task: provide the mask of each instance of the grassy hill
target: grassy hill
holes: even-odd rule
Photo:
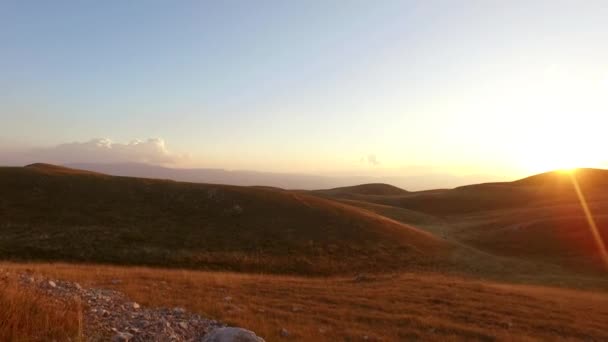
[[[576,272],[597,272],[603,270],[599,254],[577,197],[565,174],[545,174],[510,183],[481,184],[449,190],[409,192],[383,184],[374,184],[312,192],[290,191],[267,187],[244,187],[111,176],[42,164],[36,164],[23,168],[0,168],[0,187],[4,190],[0,202],[0,259],[87,262],[298,274],[323,274],[417,270],[445,270],[497,276],[507,267],[512,273],[537,272],[539,267],[546,273],[558,273],[564,268]],[[583,171],[577,176],[583,190],[587,195],[603,237],[607,240],[608,195],[604,190],[601,172]]]
[[[394,206],[440,216],[446,216],[477,212],[487,210],[497,210],[535,206],[542,206],[548,203],[566,203],[579,202],[572,181],[572,177],[576,177],[581,189],[590,200],[603,196],[608,189],[608,170],[588,169],[580,169],[570,173],[556,171],[542,174],[511,182],[478,184],[459,187],[454,189],[414,192],[394,195],[370,196],[360,196],[356,199],[375,203]]]
[[[39,340],[62,339],[79,334],[78,318],[84,309],[79,302],[58,306],[56,300],[21,290],[17,274],[24,272],[77,281],[84,285],[118,289],[142,305],[169,307],[178,306],[227,323],[252,329],[269,340],[282,339],[284,327],[293,341],[380,340],[556,340],[604,340],[608,283],[578,200],[565,174],[546,174],[511,183],[480,184],[451,190],[382,193],[362,186],[334,193],[291,191],[268,187],[244,187],[109,176],[38,163],[24,168],[0,168],[0,259],[27,260],[28,264],[0,262],[0,303],[6,308],[0,338],[10,340],[17,336],[43,336]],[[602,178],[583,172],[577,176],[604,238],[608,235],[608,199]],[[30,263],[30,261],[69,261],[69,263]],[[150,265],[154,268],[98,265]],[[355,277],[343,275],[358,272],[375,273]],[[220,272],[181,269],[216,269]],[[34,325],[31,317],[45,321]],[[330,277],[307,277],[322,274]],[[258,272],[285,273],[271,275]]]
[[[359,196],[352,204],[405,223],[411,224],[453,241],[459,242],[492,255],[513,258],[528,262],[537,262],[556,265],[575,272],[604,273],[607,267],[601,260],[601,253],[591,231],[574,186],[573,179],[578,183],[597,225],[604,244],[608,244],[608,170],[581,169],[571,173],[559,172],[544,173],[513,182],[480,184],[461,187],[455,189],[407,193],[399,195],[371,196]]]
[[[26,260],[54,260],[124,264],[137,264],[230,270],[317,274],[341,272],[346,273],[436,267],[449,263],[450,244],[426,232],[355,207],[306,194],[267,188],[201,184],[110,176],[41,164],[36,164],[23,168],[0,168],[0,187],[4,194],[0,199],[0,258]]]
[[[371,183],[367,184],[364,184],[346,187],[342,187],[325,190],[320,190],[314,191],[319,194],[324,194],[332,196],[341,196],[364,195],[376,195],[380,196],[393,195],[400,195],[408,193],[408,191],[402,189],[389,184],[379,183]]]

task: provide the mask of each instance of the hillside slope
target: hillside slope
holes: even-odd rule
[[[558,265],[575,272],[604,273],[608,268],[602,260],[602,245],[608,245],[608,170],[581,169],[569,173],[556,171],[537,175],[513,182],[480,184],[461,187],[455,189],[408,193],[400,195],[372,196],[360,196],[353,204],[406,223],[414,224],[418,227],[493,255]],[[576,181],[583,195],[596,225],[601,242],[595,238],[575,187]]]
[[[352,186],[335,188],[326,190],[318,190],[314,192],[328,195],[337,196],[360,195],[377,195],[381,196],[390,195],[400,195],[408,193],[408,191],[402,189],[389,184],[379,183],[371,183],[367,184],[363,184]]]
[[[56,260],[126,264],[136,264],[291,273],[324,273],[392,270],[434,267],[448,263],[451,245],[425,232],[358,208],[305,194],[273,189],[201,184],[109,176],[38,164],[23,168],[0,168],[0,234],[0,257],[27,260]]]
[[[497,210],[528,207],[532,205],[542,206],[548,203],[566,203],[579,202],[572,181],[572,177],[576,177],[582,191],[591,200],[597,197],[602,197],[608,189],[608,170],[588,169],[580,169],[570,174],[558,171],[537,175],[513,182],[489,183],[463,186],[453,189],[442,189],[426,191],[410,192],[397,188],[402,191],[385,191],[390,185],[381,184],[384,190],[374,191],[356,191],[357,187],[377,186],[373,184],[327,190],[311,191],[311,193],[322,197],[338,199],[348,199],[398,207],[438,216],[446,216],[477,212],[487,210]]]

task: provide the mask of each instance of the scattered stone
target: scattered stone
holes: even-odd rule
[[[240,205],[236,204],[230,208],[225,210],[225,213],[232,216],[238,216],[242,215],[243,211],[243,209]]]
[[[119,332],[112,338],[112,342],[129,342],[133,337],[133,335],[128,333],[123,332]]]
[[[233,212],[235,215],[239,215],[243,213],[243,208],[239,205],[237,204],[233,206]]]
[[[111,280],[111,282],[113,285],[117,285],[122,283],[122,280],[118,279],[115,279]]]
[[[324,334],[327,332],[327,329],[323,328],[320,328],[318,329],[319,333]]]
[[[223,323],[213,320],[206,319],[193,313],[189,313],[182,307],[168,308],[146,308],[130,300],[122,293],[112,289],[94,288],[85,288],[76,283],[58,280],[50,280],[41,278],[36,282],[30,282],[31,274],[22,274],[20,280],[22,285],[34,288],[54,297],[59,300],[71,301],[75,299],[85,304],[87,308],[83,312],[83,336],[85,341],[94,340],[130,342],[160,341],[183,342],[199,342],[203,341],[216,342],[260,342],[265,340],[248,330],[237,328],[226,328]],[[227,296],[223,299],[236,310],[242,310],[232,303],[232,297]],[[286,329],[282,329],[282,336],[290,335]],[[115,284],[121,280],[115,279],[111,282]]]
[[[202,342],[266,342],[263,338],[259,337],[251,331],[244,329],[240,328],[228,327],[223,327],[214,329],[210,332],[203,338]]]
[[[285,337],[289,337],[290,335],[289,331],[287,329],[283,328],[280,331],[280,336]]]

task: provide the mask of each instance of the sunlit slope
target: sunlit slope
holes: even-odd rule
[[[595,235],[588,219],[578,203],[548,205],[541,207],[489,211],[450,218],[451,226],[460,241],[477,248],[498,255],[546,262],[560,265],[577,272],[608,272],[608,266],[602,258],[606,256],[603,250],[608,241],[608,199],[601,200],[596,198],[592,203],[593,211],[593,220],[599,235],[599,240]]]
[[[437,216],[446,216],[477,212],[487,210],[528,207],[532,205],[542,206],[547,203],[566,203],[579,201],[572,183],[572,175],[576,177],[583,192],[591,199],[608,191],[608,171],[595,169],[580,169],[573,173],[567,173],[558,171],[537,175],[514,182],[490,183],[465,186],[453,189],[385,194],[359,194],[355,197],[346,197],[341,192],[333,194],[324,190],[312,193],[324,195],[335,198],[344,198],[404,208]]]
[[[305,194],[273,189],[202,184],[108,176],[38,164],[23,168],[0,168],[0,234],[0,257],[33,260],[56,260],[155,265],[287,273],[324,273],[415,269],[445,265],[452,246],[430,234],[364,210]]]
[[[581,169],[570,173],[559,171],[541,174],[510,183],[492,183],[466,186],[455,189],[408,193],[403,195],[359,197],[358,201],[368,201],[368,205],[359,205],[373,211],[416,226],[491,254],[524,260],[555,264],[576,272],[605,272],[606,266],[602,259],[602,245],[608,244],[608,170]],[[585,202],[590,215],[583,210]],[[590,222],[595,223],[596,235]],[[578,184],[579,193],[574,184]]]

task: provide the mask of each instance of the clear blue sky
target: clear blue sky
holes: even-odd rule
[[[577,163],[593,166],[607,161],[597,150],[590,151],[585,147],[597,143],[608,105],[603,97],[608,89],[608,1],[403,1],[1,1],[0,6],[0,144],[46,146],[105,137],[124,144],[134,139],[162,138],[173,152],[191,154],[188,165],[291,171],[396,172],[413,165],[439,168],[457,173],[534,171]],[[379,163],[361,162],[373,153]],[[569,133],[577,143],[562,142]]]

